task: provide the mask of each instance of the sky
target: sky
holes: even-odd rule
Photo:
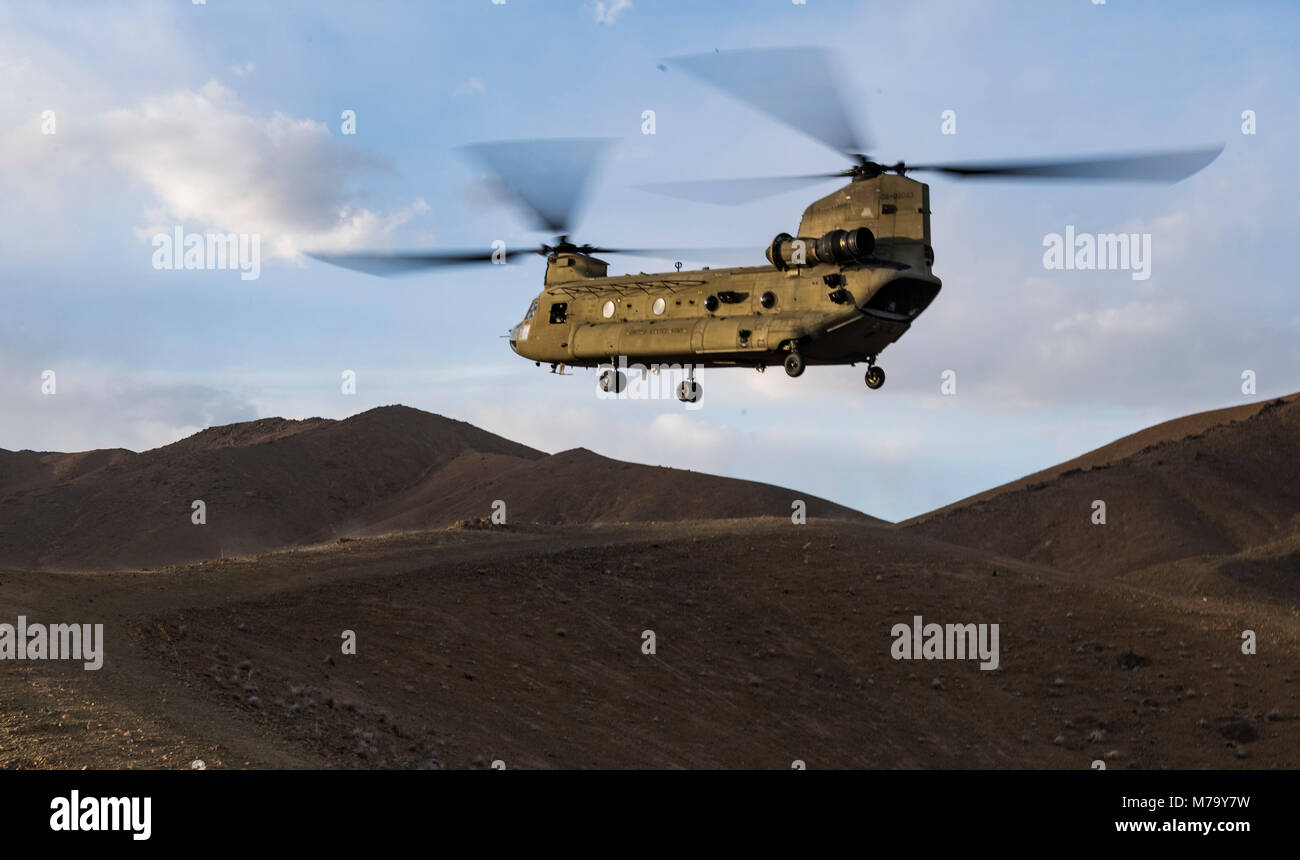
[[[1163,419],[1300,391],[1300,295],[1291,269],[1295,219],[1299,5],[1285,2],[1200,2],[929,0],[901,3],[765,0],[737,3],[567,0],[423,2],[0,2],[0,449],[152,449],[213,425],[271,416],[340,418],[394,402],[453,417],[551,453],[581,446],[611,457],[782,484],[895,521],[1070,458]],[[457,150],[468,143],[525,138],[601,137],[615,140],[572,238],[611,246],[753,246],[753,253],[715,263],[757,265],[775,233],[795,232],[804,207],[835,189],[835,182],[732,207],[682,201],[633,188],[651,182],[815,172],[846,167],[841,155],[679,71],[668,58],[702,51],[807,45],[834,50],[874,157],[890,163],[1065,156],[1224,144],[1224,153],[1204,171],[1175,185],[979,182],[929,177],[939,297],[906,335],[879,356],[889,381],[879,392],[865,389],[861,367],[812,367],[800,378],[735,369],[701,371],[705,397],[697,410],[673,400],[609,401],[596,397],[594,370],[558,376],[512,354],[504,337],[541,288],[542,258],[383,280],[305,258],[307,250],[484,248],[498,237],[513,246],[549,240],[498,200],[481,169]],[[1071,227],[1077,232],[1150,234],[1151,273],[1046,269],[1043,238]],[[154,236],[176,230],[258,236],[258,278],[232,270],[156,269]],[[611,273],[670,270],[673,259],[611,258]],[[655,134],[643,134],[643,111],[655,111]]]

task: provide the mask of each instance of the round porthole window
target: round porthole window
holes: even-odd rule
[[[662,315],[666,308],[666,302],[664,298],[660,297],[654,300],[652,307],[653,313],[656,315]]]
[[[608,300],[602,305],[602,316],[607,319],[612,317],[615,311],[616,306],[614,301]]]

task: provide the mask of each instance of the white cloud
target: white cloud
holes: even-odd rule
[[[256,67],[254,61],[248,61],[241,64],[237,64],[231,67],[232,73],[238,77],[246,77],[250,75],[254,72]]]
[[[453,97],[459,97],[469,95],[475,95],[484,93],[486,89],[484,82],[479,78],[475,77],[471,77],[452,92]]]
[[[1094,336],[1112,336],[1116,337],[1147,336],[1172,332],[1181,326],[1186,316],[1186,305],[1178,300],[1161,303],[1132,302],[1125,305],[1105,308],[1095,311],[1080,311],[1054,325],[1052,330],[1058,334],[1073,333]]]
[[[392,170],[388,161],[334,140],[325,123],[277,112],[265,117],[253,114],[230,89],[213,80],[197,89],[176,91],[148,98],[133,107],[117,107],[63,122],[76,124],[73,131],[60,133],[57,150],[51,148],[50,137],[37,133],[38,116],[0,138],[0,165],[10,171],[33,171],[30,193],[48,196],[51,188],[72,182],[80,192],[79,177],[114,171],[146,189],[153,204],[141,214],[137,234],[142,240],[180,224],[188,230],[261,234],[264,256],[296,261],[305,250],[331,250],[378,243],[395,228],[430,209],[420,198],[395,212],[384,213],[357,204],[361,175]]]
[[[630,0],[596,0],[593,9],[596,21],[603,25],[612,25],[619,14],[633,5]]]
[[[119,367],[45,351],[38,343],[26,342],[14,331],[2,332],[5,344],[0,350],[0,401],[6,405],[0,412],[0,441],[10,450],[79,451],[105,447],[123,447],[137,451],[165,445],[210,426],[259,418],[257,408],[241,395],[203,384],[172,378],[152,378],[147,374],[129,373]],[[45,371],[53,371],[54,393],[42,393]]]
[[[264,235],[270,255],[289,258],[311,248],[333,249],[371,240],[429,207],[420,200],[398,213],[386,216],[352,203],[356,191],[349,186],[358,172],[388,168],[387,162],[333,141],[325,124],[278,113],[263,119],[248,112],[232,91],[213,81],[194,91],[181,91],[150,99],[136,108],[111,110],[101,117],[102,139],[111,162],[150,188],[169,223],[198,223],[217,230]]]

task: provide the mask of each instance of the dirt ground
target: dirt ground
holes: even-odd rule
[[[812,520],[805,526],[774,518],[669,523],[452,529],[368,538],[273,554],[138,572],[53,573],[0,570],[1,620],[104,623],[106,656],[99,672],[56,661],[0,661],[0,765],[9,767],[187,768],[200,759],[210,768],[484,768],[499,760],[508,768],[790,768],[796,759],[813,768],[1088,768],[1099,758],[1110,768],[1300,768],[1299,682],[1300,618],[1291,602],[1230,584],[1208,591],[1088,577],[939,542],[911,531],[863,521]],[[890,628],[917,615],[929,622],[999,624],[1000,667],[984,672],[975,661],[894,660]],[[1243,630],[1257,634],[1258,654],[1242,654]],[[342,654],[343,631],[355,632],[356,654]],[[654,633],[655,654],[643,653],[645,631]]]

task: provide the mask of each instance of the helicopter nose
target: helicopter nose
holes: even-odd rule
[[[530,319],[526,319],[511,329],[508,335],[509,341],[511,348],[516,354],[523,355],[517,347],[518,342],[528,340],[531,324]]]

